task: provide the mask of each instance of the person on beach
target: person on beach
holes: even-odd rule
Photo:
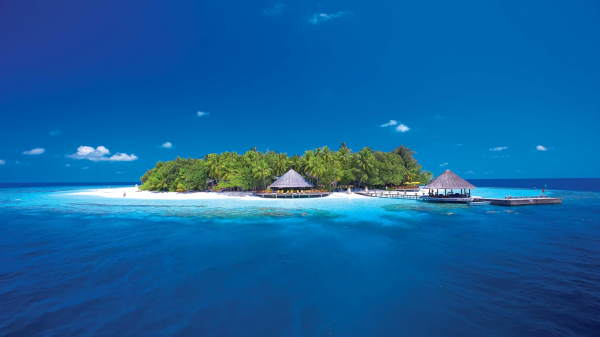
[[[126,192],[124,191],[123,197],[126,197]]]

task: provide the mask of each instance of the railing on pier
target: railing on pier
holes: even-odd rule
[[[355,192],[358,194],[370,197],[388,198],[411,199],[418,199],[419,197],[418,193],[410,194],[406,194],[406,192],[402,193],[401,192],[383,191],[369,191],[367,192]]]
[[[318,192],[314,191],[316,192],[298,193],[274,193],[264,192],[256,193],[255,195],[260,197],[267,198],[306,198],[325,197],[330,195],[330,192]]]
[[[544,198],[544,196],[540,195],[536,196],[508,196],[503,199],[523,199],[540,198]]]

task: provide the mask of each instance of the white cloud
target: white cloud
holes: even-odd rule
[[[509,148],[505,146],[503,147],[498,147],[488,149],[491,151],[501,151]]]
[[[124,172],[116,172],[116,174],[122,174]]]
[[[466,171],[465,174],[476,174],[472,171]]]
[[[165,148],[171,148],[173,147],[172,143],[168,142],[163,143],[160,147]]]
[[[267,8],[263,10],[263,13],[267,16],[276,16],[280,14],[281,14],[283,8],[283,4],[278,4],[271,8]]]
[[[381,127],[383,127],[394,126],[398,124],[396,120],[390,120],[389,122],[381,125]]]
[[[441,167],[448,165],[448,163],[447,163],[440,164],[440,168]]]
[[[45,151],[45,149],[41,148],[36,148],[29,151],[25,151],[21,154],[30,155],[36,155],[43,154]]]
[[[346,11],[342,12],[339,12],[335,14],[324,14],[326,13],[315,14],[308,20],[310,23],[315,25],[322,22],[348,15],[353,16],[354,14],[350,12]]]
[[[401,124],[396,127],[396,131],[401,132],[405,132],[410,130],[410,128],[404,124]]]
[[[51,131],[49,134],[52,136],[56,136],[60,134],[60,130],[54,130],[56,131]]]
[[[206,112],[198,111],[197,114],[198,117],[203,117],[201,116],[209,115],[209,112]]]
[[[439,115],[434,116],[435,119],[442,119],[443,117]]]
[[[536,146],[536,149],[540,151],[546,151],[549,149],[541,145],[537,145],[539,146]]]
[[[129,155],[125,153],[120,153],[118,152],[114,155],[109,157],[110,153],[108,149],[103,146],[98,146],[95,150],[93,147],[85,146],[80,146],[75,154],[67,155],[66,157],[74,159],[87,159],[95,162],[102,161],[131,161],[136,160],[139,158],[133,154]]]
[[[71,165],[70,164],[66,164],[65,167],[70,167]]]
[[[89,169],[89,167],[84,167],[81,169],[85,170]]]
[[[7,162],[5,160],[0,160],[0,165],[3,165]]]

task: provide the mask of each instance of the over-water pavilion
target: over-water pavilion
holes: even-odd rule
[[[476,189],[476,187],[449,170],[447,170],[423,188],[429,190],[428,195],[420,197],[421,200],[434,202],[457,203],[466,203],[474,201],[471,195],[471,189]],[[440,194],[440,190],[444,190],[444,194]],[[454,190],[459,190],[460,192],[454,192]]]

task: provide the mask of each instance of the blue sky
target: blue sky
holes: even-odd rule
[[[245,152],[251,146],[293,154],[324,145],[337,148],[342,141],[355,151],[365,146],[387,152],[402,144],[411,147],[424,168],[438,174],[448,168],[467,178],[600,177],[597,127],[600,119],[600,3],[591,1],[233,1],[104,1],[100,2],[56,0],[29,4],[17,1],[0,3],[0,182],[135,181],[158,161],[225,151]]]

